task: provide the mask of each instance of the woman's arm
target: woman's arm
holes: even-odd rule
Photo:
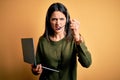
[[[78,55],[78,60],[81,64],[82,66],[88,68],[91,64],[92,63],[91,54],[88,50],[82,37],[81,36],[80,34],[80,40],[75,42],[76,47]]]

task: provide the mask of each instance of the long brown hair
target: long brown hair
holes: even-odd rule
[[[70,26],[70,16],[66,7],[61,3],[53,3],[48,9],[46,16],[45,27],[45,31],[43,35],[45,37],[49,40],[49,36],[53,36],[54,34],[54,32],[52,28],[51,29],[50,18],[51,16],[54,11],[59,11],[63,13],[65,15],[66,19],[65,31],[66,33],[66,39],[68,40],[72,39],[71,31]]]

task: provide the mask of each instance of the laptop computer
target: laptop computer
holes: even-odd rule
[[[24,62],[31,64],[35,64],[34,65],[35,68],[37,66],[35,57],[34,52],[35,54],[34,49],[34,45],[33,38],[21,38],[22,48],[23,54],[23,58]],[[50,68],[43,66],[42,67],[42,68],[56,72],[60,72],[58,70]]]

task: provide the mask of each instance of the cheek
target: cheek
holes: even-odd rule
[[[64,25],[66,25],[66,22],[64,22]]]
[[[52,29],[54,29],[54,25],[55,25],[52,21],[50,24]]]
[[[64,21],[62,25],[66,25],[66,21],[65,23]]]
[[[50,24],[53,25],[55,24],[55,21],[50,20]]]
[[[66,20],[62,22],[65,26],[66,23]]]

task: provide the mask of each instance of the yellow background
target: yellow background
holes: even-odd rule
[[[120,80],[120,28],[120,0],[0,0],[0,80],[37,80],[39,76],[34,76],[31,72],[31,68],[29,64],[23,62],[23,58],[22,54],[21,43],[20,39],[26,37],[32,37],[34,40],[35,50],[39,36],[43,35],[44,29],[44,25],[46,12],[49,6],[54,2],[61,2],[67,7],[72,18],[79,20],[81,24],[80,28],[80,32],[84,37],[86,44],[92,55],[92,59],[93,61],[91,67],[87,69],[82,67],[78,62],[78,77],[77,75],[78,80]]]

